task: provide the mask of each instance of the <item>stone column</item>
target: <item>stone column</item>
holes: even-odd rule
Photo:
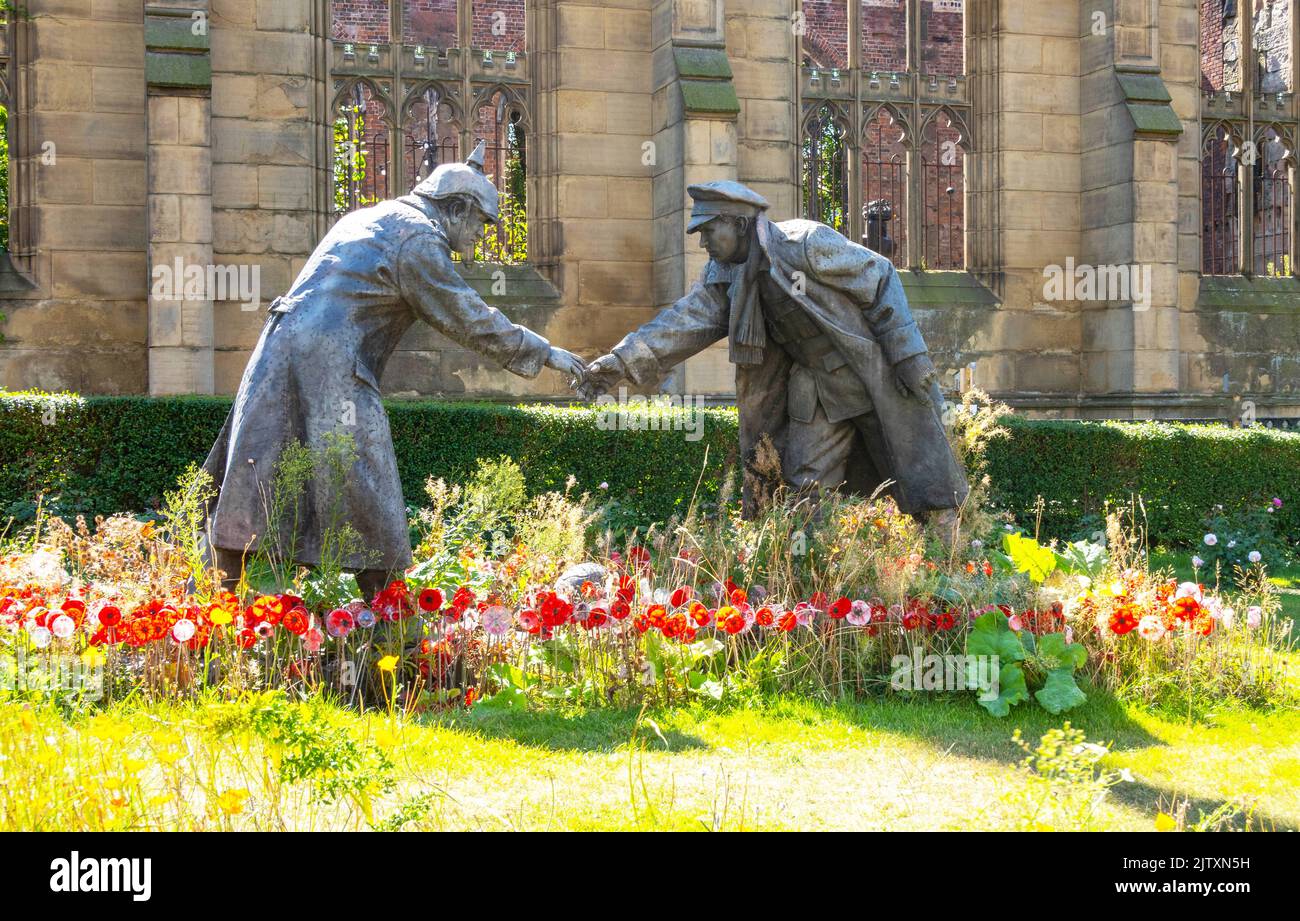
[[[685,231],[691,208],[686,186],[710,180],[738,179],[737,118],[740,108],[725,47],[722,0],[657,0],[654,11],[654,81],[653,114],[656,161],[654,169],[654,262],[655,298],[659,307],[667,306],[684,294],[707,263],[707,255]],[[666,391],[700,396],[729,396],[735,392],[734,372],[723,343],[686,361],[665,383]]]
[[[212,273],[212,218],[210,61],[206,1],[187,0],[184,4],[167,2],[145,7],[146,77],[148,88],[147,148],[148,152],[148,257],[150,273],[148,382],[150,395],[214,392]]]
[[[1162,55],[1159,0],[1107,0],[1084,12],[1081,24],[1084,63],[1080,88],[1083,129],[1083,264],[1128,267],[1131,276],[1151,279],[1145,298],[1113,298],[1083,303],[1084,391],[1104,414],[1114,415],[1116,396],[1134,417],[1151,417],[1162,396],[1176,393],[1179,387],[1179,332],[1178,309],[1179,267],[1179,141],[1185,127],[1170,105],[1171,97],[1160,74],[1166,69],[1181,82],[1194,81],[1199,66],[1194,43],[1173,45]]]

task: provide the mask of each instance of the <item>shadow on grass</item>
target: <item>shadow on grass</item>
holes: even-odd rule
[[[429,724],[474,732],[490,739],[508,739],[525,746],[556,751],[613,752],[628,745],[634,734],[652,750],[684,751],[709,748],[709,744],[699,736],[670,727],[655,729],[662,725],[650,714],[637,726],[639,710],[602,708],[568,713],[543,711],[479,710],[455,712],[430,719]]]

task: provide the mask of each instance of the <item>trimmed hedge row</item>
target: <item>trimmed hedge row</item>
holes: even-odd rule
[[[1029,421],[1013,417],[1006,422],[1012,437],[992,443],[988,459],[995,500],[1032,527],[1038,496],[1044,497],[1043,533],[1064,538],[1078,531],[1085,515],[1100,513],[1108,502],[1126,504],[1141,494],[1153,542],[1187,546],[1200,541],[1202,517],[1218,503],[1229,509],[1276,496],[1285,501],[1276,520],[1279,534],[1293,542],[1300,538],[1300,434],[1212,426],[1151,423]],[[652,411],[658,430],[601,429],[601,411],[592,407],[393,401],[387,406],[407,501],[421,504],[424,480],[432,474],[454,483],[465,479],[479,457],[511,456],[520,464],[531,492],[563,489],[569,476],[576,477],[578,490],[601,494],[601,483],[620,504],[617,520],[624,526],[662,520],[684,509],[697,489],[701,502],[716,501],[728,468],[735,466],[737,414],[731,408],[702,409],[702,438],[687,439],[688,410]],[[56,496],[60,513],[99,514],[153,508],[186,465],[204,459],[231,405],[227,398],[76,397],[68,395],[0,394],[0,516],[31,518],[37,493]]]
[[[1023,525],[1032,526],[1037,497],[1044,497],[1043,533],[1062,538],[1078,531],[1082,516],[1101,513],[1108,502],[1127,506],[1140,495],[1152,542],[1178,546],[1199,545],[1204,533],[1203,519],[1218,504],[1229,512],[1276,497],[1284,500],[1275,520],[1276,533],[1293,544],[1300,540],[1300,434],[1255,427],[1244,429],[1225,426],[1164,423],[1039,421],[1012,418],[1007,422],[1012,438],[995,442],[989,453],[989,472],[998,504],[1015,512]]]
[[[407,503],[422,504],[424,482],[431,474],[453,483],[466,480],[479,458],[506,455],[519,462],[531,493],[564,489],[569,476],[577,478],[576,490],[616,497],[620,503],[618,522],[629,525],[663,520],[684,509],[698,485],[702,501],[716,500],[728,465],[735,465],[736,411],[724,408],[699,409],[700,438],[679,429],[686,421],[681,410],[649,410],[642,421],[658,430],[601,429],[596,408],[413,401],[393,401],[386,405]],[[37,493],[56,496],[59,513],[104,514],[155,507],[190,462],[203,462],[231,407],[229,398],[78,397],[66,395],[0,394],[0,517],[31,518]]]

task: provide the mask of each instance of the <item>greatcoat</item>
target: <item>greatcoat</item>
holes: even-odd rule
[[[847,239],[826,225],[802,219],[777,223],[759,215],[755,234],[765,256],[771,280],[806,311],[818,330],[828,336],[839,356],[862,379],[874,411],[868,417],[866,441],[859,437],[849,463],[846,489],[867,495],[885,480],[894,480],[891,490],[902,510],[911,513],[958,507],[968,494],[968,483],[947,439],[941,417],[942,396],[937,383],[930,384],[930,407],[911,395],[901,394],[895,385],[895,365],[928,350],[908,306],[899,275],[888,259]],[[652,389],[673,366],[728,336],[733,306],[729,293],[737,268],[709,261],[700,279],[686,295],[613,348],[626,367],[630,380]],[[758,364],[737,364],[736,386],[742,458],[749,459],[764,433],[770,437],[787,471],[789,418],[810,419],[817,394],[809,387],[790,385],[811,377],[792,374],[792,359],[779,345],[769,340]],[[753,510],[747,484],[747,508]]]
[[[345,568],[401,570],[412,562],[408,522],[387,416],[382,406],[379,383],[388,358],[407,329],[418,320],[519,375],[534,378],[544,366],[551,347],[544,337],[515,324],[483,301],[455,270],[448,239],[428,198],[413,194],[350,213],[339,220],[323,239],[287,293],[271,304],[268,319],[246,368],[229,417],[204,466],[220,490],[209,512],[209,541],[218,548],[240,551],[260,545],[267,532],[267,515],[277,460],[292,441],[320,450],[330,432],[352,436],[357,458],[340,489],[318,474],[299,500],[291,554],[297,562],[313,566],[320,561],[322,532],[331,521],[349,524],[360,534],[361,551],[342,561]]]

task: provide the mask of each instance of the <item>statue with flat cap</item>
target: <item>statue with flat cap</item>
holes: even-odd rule
[[[485,223],[498,220],[498,191],[484,171],[482,141],[466,162],[440,165],[407,195],[344,215],[323,238],[285,296],[276,298],[248,363],[228,419],[205,464],[220,491],[209,509],[206,540],[229,583],[240,577],[244,553],[276,534],[280,556],[310,567],[320,563],[323,533],[331,522],[349,524],[360,537],[358,551],[341,564],[355,573],[367,600],[412,563],[408,523],[392,440],[379,385],[386,363],[406,330],[419,320],[518,375],[532,379],[546,366],[577,379],[585,363],[486,304],[455,270],[453,251],[469,261]],[[357,458],[341,481],[317,475],[305,488],[288,520],[268,528],[268,501],[278,460],[293,441],[318,449],[335,433],[352,437]]]
[[[749,472],[759,442],[767,435],[779,455],[783,481],[797,493],[841,488],[866,495],[885,482],[902,510],[920,517],[935,511],[950,522],[969,491],[966,478],[947,441],[940,413],[942,399],[928,349],[909,309],[898,273],[887,258],[847,239],[826,225],[806,220],[770,221],[767,201],[752,189],[733,181],[712,181],[688,187],[694,205],[686,231],[698,234],[711,259],[690,292],[587,367],[580,392],[590,398],[626,379],[645,389],[653,389],[674,366],[725,337],[735,369],[741,450]],[[746,475],[745,511],[756,511],[755,483]]]

